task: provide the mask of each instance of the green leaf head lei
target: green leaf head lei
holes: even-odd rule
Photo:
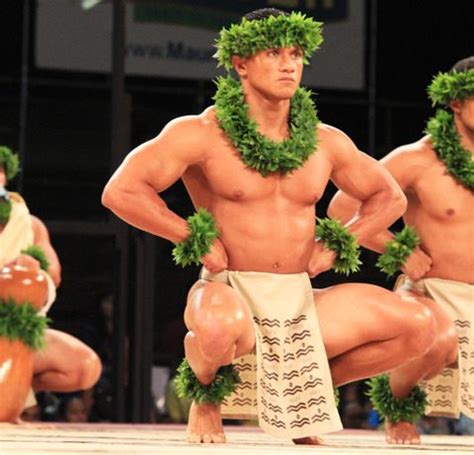
[[[428,87],[428,94],[433,105],[439,104],[443,106],[449,106],[449,103],[454,100],[464,100],[474,95],[474,69],[466,71],[450,71],[446,73],[440,73],[436,76]]]
[[[474,68],[466,71],[459,71],[441,72],[436,76],[433,79],[428,88],[428,94],[434,106],[438,104],[444,106],[449,106],[450,102],[454,100],[463,100],[474,96]]]
[[[304,63],[308,64],[311,56],[315,50],[319,48],[323,40],[321,31],[322,24],[299,12],[292,12],[288,14],[272,15],[263,19],[248,20],[244,17],[240,23],[231,25],[228,29],[224,28],[220,31],[220,36],[216,43],[217,51],[215,55],[218,61],[218,66],[223,66],[228,70],[232,69],[232,56],[248,57],[262,50],[273,48],[289,47],[295,45],[302,49],[304,56]]]
[[[469,190],[474,191],[474,163],[471,152],[462,145],[457,127],[454,118],[454,114],[446,110],[452,100],[462,101],[474,96],[474,57],[471,56],[456,63],[448,73],[439,73],[433,80],[428,89],[428,93],[433,105],[440,104],[444,109],[438,109],[435,115],[429,119],[425,132],[430,135],[434,150],[441,161],[443,161],[452,177]]]
[[[0,167],[4,168],[7,179],[10,180],[14,178],[17,174],[19,169],[19,162],[18,155],[13,153],[11,149],[5,146],[0,146]]]

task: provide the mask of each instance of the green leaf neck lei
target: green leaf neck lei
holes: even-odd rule
[[[248,106],[240,82],[230,77],[217,79],[217,91],[214,97],[217,117],[220,126],[240,153],[242,161],[249,167],[256,170],[263,176],[277,172],[288,173],[302,166],[311,154],[315,152],[317,144],[316,129],[319,122],[316,109],[311,97],[311,91],[299,87],[290,101],[290,129],[291,137],[281,142],[272,141],[258,132],[257,123],[248,117]]]
[[[425,132],[431,136],[433,147],[438,157],[446,166],[450,174],[462,185],[472,191],[474,190],[474,163],[470,152],[463,147],[460,142],[459,137],[454,121],[453,115],[445,110],[439,109],[434,117],[429,120]]]

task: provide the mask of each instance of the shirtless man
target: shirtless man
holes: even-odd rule
[[[0,223],[0,271],[3,266],[21,265],[35,271],[40,271],[40,263],[31,256],[20,253],[32,244],[41,247],[49,263],[48,272],[48,280],[50,284],[50,294],[55,295],[55,288],[59,286],[61,278],[61,267],[56,253],[50,241],[48,230],[42,221],[38,218],[29,214],[28,210],[21,197],[15,193],[7,193],[4,189],[8,182],[7,175],[13,175],[8,172],[9,157],[14,156],[7,147],[0,147],[0,181],[0,193],[4,195],[0,202],[5,206],[10,198],[13,208],[10,218]],[[101,362],[97,355],[83,343],[70,335],[57,330],[47,329],[45,333],[45,348],[35,353],[33,379],[32,386],[35,391],[47,391],[66,392],[87,389],[93,386],[99,378],[101,370]],[[12,230],[10,223],[16,223],[16,212],[15,207],[21,207],[20,223]],[[53,303],[54,298],[49,297],[49,305]],[[45,314],[46,308],[40,312]],[[14,236],[9,234],[14,231]]]
[[[446,109],[440,110],[428,124],[427,135],[416,142],[399,147],[382,159],[382,163],[400,185],[408,200],[408,207],[403,217],[405,224],[414,228],[420,239],[420,243],[408,257],[401,269],[408,279],[397,291],[400,295],[412,295],[429,307],[437,320],[437,340],[425,357],[393,371],[391,375],[391,388],[394,396],[400,398],[406,397],[420,380],[434,378],[448,365],[453,364],[458,356],[458,337],[454,324],[458,325],[461,353],[467,361],[473,358],[472,331],[468,345],[468,326],[474,326],[472,315],[474,311],[474,254],[473,250],[474,228],[474,164],[471,157],[474,152],[474,57],[470,57],[457,63],[449,73],[439,74],[428,89],[433,102],[443,104]],[[442,399],[429,395],[431,403],[446,406],[449,398],[451,410],[432,408],[432,414],[456,416],[460,410],[472,418],[474,414],[473,398],[474,365],[465,363],[459,369],[463,377],[461,384],[462,393],[453,385],[433,385],[431,389],[444,388]],[[414,423],[403,421],[395,423],[386,418],[385,428],[387,441],[393,443],[419,443],[420,439]],[[342,221],[352,219],[361,203],[339,191],[332,201],[328,211],[330,215]],[[386,230],[371,238],[362,240],[363,245],[380,253],[384,253],[387,242],[395,237],[390,231]],[[460,305],[467,307],[471,322],[463,322],[468,316],[454,309]],[[450,169],[446,152],[459,157]],[[453,391],[452,397],[447,392],[447,386]],[[463,171],[458,163],[465,163]],[[441,87],[442,99],[437,92]]]
[[[229,50],[226,62],[223,42],[234,44],[233,35],[242,32],[241,24],[222,34],[218,49],[225,64],[232,65],[240,79],[245,101],[226,104],[221,98],[235,94],[235,89],[228,89],[216,97],[216,104],[198,115],[181,117],[171,121],[157,137],[139,146],[128,155],[104,188],[102,203],[129,224],[180,245],[190,240],[191,225],[169,210],[158,194],[182,178],[196,209],[205,207],[212,215],[220,233],[200,260],[208,274],[220,276],[219,272],[274,278],[304,275],[313,277],[331,268],[337,254],[315,238],[315,205],[322,195],[330,179],[345,192],[364,201],[361,211],[346,224],[348,231],[360,242],[390,225],[404,210],[406,202],[401,192],[385,170],[373,160],[369,162],[344,133],[334,127],[320,123],[309,132],[317,134],[318,143],[297,169],[287,173],[281,168],[257,170],[262,162],[252,152],[266,153],[259,148],[265,138],[282,144],[301,134],[301,128],[289,127],[290,101],[298,89],[308,49],[296,40],[275,45],[262,30],[287,30],[296,17],[270,8],[248,14],[242,23],[250,35],[258,33],[261,45],[248,53]],[[433,320],[430,312],[416,301],[374,286],[362,284],[345,284],[310,292],[311,307],[316,309],[334,384],[339,385],[394,368],[407,360],[419,357],[431,346]],[[185,322],[189,331],[185,339],[186,358],[201,384],[211,384],[220,366],[254,350],[256,340],[252,315],[239,294],[227,282],[201,279],[191,288],[185,313]],[[193,442],[225,442],[218,404],[192,404],[188,426],[188,441]],[[224,130],[225,114],[220,115],[215,108],[220,102],[223,110],[248,104],[248,114],[258,127],[257,139],[261,142],[248,148],[250,159],[229,138],[230,132]],[[319,34],[319,24],[308,19],[299,36]],[[291,437],[305,443],[318,443],[311,432]],[[264,26],[255,33],[254,21],[260,21]],[[259,287],[267,292],[271,283]],[[268,302],[268,310],[273,311],[273,302]],[[218,94],[226,82],[220,81]]]

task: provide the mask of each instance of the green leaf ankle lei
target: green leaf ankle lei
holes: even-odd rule
[[[256,170],[263,176],[276,172],[287,173],[302,166],[311,154],[315,152],[317,143],[316,128],[319,122],[314,104],[311,98],[311,91],[299,87],[291,100],[290,109],[290,129],[291,137],[281,142],[275,142],[260,134],[257,129],[257,123],[248,117],[248,106],[240,82],[229,76],[217,78],[217,91],[214,97],[217,118],[221,127],[240,153],[242,161],[249,167]]]
[[[459,136],[455,125],[453,115],[445,110],[439,109],[434,117],[429,120],[425,132],[431,136],[433,147],[439,159],[445,164],[448,171],[460,184],[472,191],[474,190],[474,164],[471,153],[460,145]]]
[[[205,208],[200,208],[197,213],[187,218],[188,226],[190,233],[189,237],[184,241],[177,244],[174,248],[172,253],[175,263],[183,267],[192,264],[199,265],[201,257],[209,252],[213,242],[218,237],[219,233],[212,215]]]
[[[390,277],[396,273],[405,263],[408,258],[418,245],[420,241],[419,237],[414,229],[406,225],[399,233],[397,233],[393,239],[388,241],[385,246],[385,253],[378,258],[376,265],[379,268]]]
[[[416,423],[420,417],[424,414],[427,404],[427,400],[426,393],[422,390],[420,386],[416,385],[408,396],[404,398],[397,398],[393,396],[390,387],[388,375],[385,374],[380,376],[371,378],[366,382],[369,386],[369,390],[367,394],[370,398],[374,409],[385,419],[394,423],[404,421],[412,423]]]
[[[17,305],[13,299],[6,300],[0,299],[0,336],[8,339],[11,341],[20,340],[33,350],[38,350],[44,348],[44,332],[47,327],[49,319],[43,316],[38,315],[36,310],[31,304],[27,302]]]
[[[317,219],[317,222],[315,234],[318,240],[322,241],[326,248],[336,251],[337,255],[333,268],[335,272],[347,275],[359,271],[359,266],[361,262],[359,259],[360,253],[360,249],[353,235],[338,221],[334,219],[324,218],[326,219]]]
[[[50,264],[43,250],[40,246],[36,245],[32,245],[27,248],[21,251],[22,254],[28,255],[32,257],[38,261],[41,269],[47,272]]]
[[[213,381],[208,385],[204,385],[199,382],[186,359],[183,360],[177,370],[178,374],[175,378],[176,390],[178,397],[183,398],[189,398],[197,404],[218,404],[222,403],[225,397],[233,393],[240,381],[240,377],[238,372],[232,364],[220,367]]]

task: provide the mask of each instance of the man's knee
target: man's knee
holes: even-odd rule
[[[417,302],[411,302],[410,309],[405,320],[405,338],[407,354],[412,358],[420,357],[424,355],[433,347],[437,340],[437,325],[436,320],[431,310],[424,304]]]
[[[222,283],[216,283],[210,282],[198,289],[189,299],[185,317],[189,329],[193,334],[200,346],[204,350],[219,351],[226,349],[238,339],[251,323],[250,314],[248,309],[234,290],[227,285]]]
[[[84,390],[93,387],[97,382],[100,377],[102,369],[102,364],[100,359],[96,353],[89,348],[85,348],[79,355],[77,364],[78,366],[75,372],[75,376],[77,384],[77,390]]]
[[[455,325],[451,324],[445,328],[441,337],[441,350],[442,348],[444,362],[446,366],[453,364],[457,361],[459,349],[459,345],[458,334]]]

